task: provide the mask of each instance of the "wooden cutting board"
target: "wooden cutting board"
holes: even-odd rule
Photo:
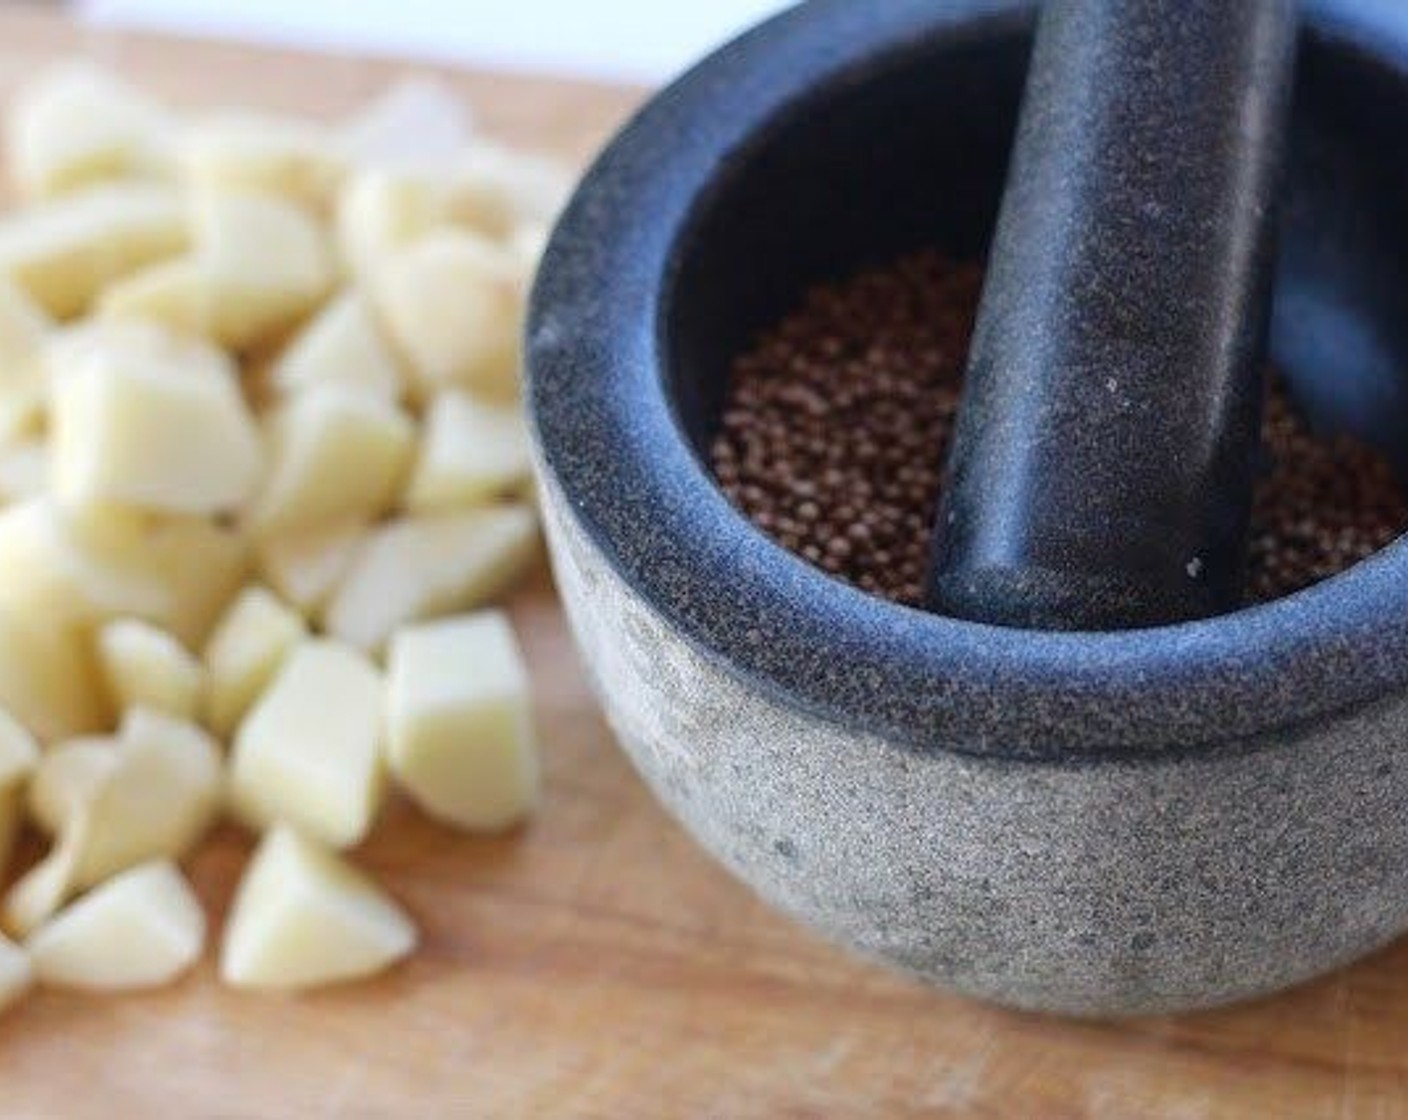
[[[449,834],[398,803],[358,859],[403,899],[423,927],[423,951],[387,978],[295,999],[224,992],[209,961],[175,989],[108,1000],[42,992],[0,1021],[0,1117],[343,1117],[811,1117],[1256,1118],[1408,1116],[1408,943],[1286,996],[1230,1011],[1110,1025],[1049,1020],[971,1004],[858,963],[769,911],[711,863],[657,807],[616,749],[590,697],[545,573],[513,603],[532,666],[548,776],[544,811],[524,833],[493,841]],[[469,96],[486,130],[583,160],[642,96],[626,89],[78,30],[40,12],[0,8],[0,94],[51,59],[82,50],[181,105],[242,104],[332,114],[347,110],[397,75],[430,71]],[[249,847],[233,830],[205,846],[193,862],[193,876],[217,926]]]

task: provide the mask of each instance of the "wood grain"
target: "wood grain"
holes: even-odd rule
[[[494,841],[457,836],[426,823],[399,803],[358,858],[402,898],[423,926],[425,947],[407,966],[379,981],[295,999],[232,994],[215,984],[211,963],[170,992],[103,1000],[43,992],[0,1022],[0,1117],[60,1117],[759,1117],[1311,1118],[1408,1116],[1408,945],[1401,944],[1356,967],[1274,1000],[1223,1012],[1113,1024],[1059,1022],[980,1006],[930,991],[845,956],[767,910],[717,868],[661,813],[617,751],[588,693],[544,573],[513,604],[533,669],[548,770],[546,806],[529,830]],[[235,103],[327,113],[345,111],[398,72],[441,73],[475,101],[487,130],[583,159],[638,100],[635,90],[149,38],[79,32],[54,18],[7,8],[0,12],[0,95],[46,60],[81,49],[184,105]],[[207,845],[192,863],[198,888],[218,921],[248,848],[233,830]]]

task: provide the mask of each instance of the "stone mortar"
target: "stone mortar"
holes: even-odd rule
[[[1342,575],[1275,603],[1195,623],[1122,633],[1059,634],[980,626],[887,604],[832,580],[768,541],[725,501],[702,464],[730,357],[813,281],[836,277],[922,243],[977,254],[991,232],[1029,43],[1032,6],[1012,0],[888,0],[884,6],[813,0],[727,47],[655,99],[601,157],[560,223],[541,269],[527,335],[531,409],[549,545],[568,616],[612,726],[647,782],[700,842],[769,901],[834,939],[947,987],[1012,1005],[1077,1014],[1132,1014],[1198,1007],[1268,993],[1348,961],[1397,935],[1408,922],[1408,545],[1401,541]],[[1408,206],[1408,8],[1390,1],[1322,0],[1307,7],[1272,342],[1273,356],[1316,421],[1376,441],[1407,466],[1408,387]]]

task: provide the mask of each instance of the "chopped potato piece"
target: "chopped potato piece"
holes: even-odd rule
[[[0,274],[6,274],[52,315],[66,319],[83,311],[105,287],[127,274],[183,251],[190,240],[184,204],[175,190],[155,184],[122,182],[88,188],[25,210],[15,211],[0,221]]]
[[[550,227],[545,224],[528,222],[516,228],[508,241],[508,248],[520,270],[521,283],[526,295],[530,289],[539,264],[550,239]]]
[[[452,223],[452,189],[442,176],[416,169],[378,167],[353,174],[339,195],[334,229],[339,252],[345,266],[358,278],[369,282],[386,257],[419,241],[429,233]]]
[[[46,493],[50,468],[47,443],[39,438],[13,444],[0,450],[0,502],[16,502],[41,496]]]
[[[251,526],[261,535],[337,521],[378,516],[392,506],[413,452],[415,425],[394,403],[362,391],[334,384],[321,384],[309,388],[286,401],[270,419],[267,444],[269,463],[265,484],[251,515]]]
[[[84,63],[69,63],[47,72],[21,92],[13,102],[8,119],[7,140],[11,174],[21,193],[31,198],[53,195],[102,180],[160,175],[169,170],[171,143],[177,127],[172,114],[112,74]]]
[[[360,653],[335,641],[309,640],[295,649],[242,723],[234,741],[230,780],[231,803],[242,820],[260,829],[282,819],[332,847],[350,847],[364,839],[381,804],[385,787],[381,756],[383,681],[375,667]]]
[[[262,577],[288,601],[309,617],[321,610],[350,567],[355,554],[370,530],[361,521],[344,521],[280,534],[258,543],[257,563]]]
[[[329,208],[344,172],[344,164],[333,138],[326,128],[311,121],[229,109],[199,121],[190,128],[180,150],[180,166],[189,183],[196,188],[268,192],[315,210]]]
[[[53,403],[53,484],[56,495],[65,503],[81,505],[97,501],[114,501],[149,510],[177,513],[211,513],[239,509],[258,483],[261,450],[258,430],[242,397],[235,368],[226,356],[198,341],[177,339],[156,329],[128,329],[55,361],[58,365]]]
[[[28,952],[5,937],[0,936],[0,1012],[15,1005],[33,984],[33,971]]]
[[[537,536],[535,515],[522,506],[496,506],[457,513],[400,518],[374,531],[362,545],[325,611],[325,626],[332,635],[369,651],[378,651],[398,626],[436,614],[476,608],[504,590],[524,569],[534,554]]]
[[[206,923],[199,901],[179,870],[168,860],[155,860],[127,870],[70,905],[33,933],[25,944],[40,984],[94,991],[112,991],[146,989],[166,984],[192,967],[199,958],[205,941]]]
[[[395,356],[382,336],[365,297],[355,290],[349,290],[327,305],[286,348],[273,367],[272,383],[280,393],[286,394],[324,384],[334,384],[361,390],[391,401],[397,401],[402,394],[402,378]]]
[[[42,625],[9,609],[0,606],[0,704],[42,742],[51,742],[101,729],[106,724],[107,710],[93,654],[82,630],[50,620]]]
[[[343,125],[339,137],[340,147],[347,159],[362,165],[420,169],[445,173],[464,153],[472,136],[472,122],[463,100],[440,83],[417,77],[399,82],[377,97]]]
[[[61,623],[89,623],[124,615],[158,619],[171,608],[171,592],[150,569],[146,538],[138,521],[117,515],[99,518],[68,513],[46,498],[35,498],[0,509],[0,606],[31,618],[39,628]]]
[[[14,841],[23,818],[26,788],[39,760],[39,749],[34,737],[9,713],[0,708],[0,876],[4,876],[8,869]],[[3,1003],[3,992],[0,990],[0,1003]],[[4,988],[0,977],[0,989]]]
[[[478,505],[509,493],[530,475],[528,435],[523,418],[519,410],[482,404],[463,392],[450,391],[438,394],[430,407],[416,464],[406,492],[406,507],[413,512],[437,512]]]
[[[44,356],[53,323],[39,305],[8,277],[0,274],[0,444],[8,444],[19,436],[31,433],[37,428],[45,410],[48,388]]]
[[[409,917],[366,876],[289,827],[279,826],[266,835],[251,860],[237,890],[223,938],[219,972],[224,983],[241,988],[302,989],[365,977],[381,971],[411,953],[418,937]]]
[[[388,722],[389,764],[393,777],[431,817],[466,829],[500,830],[517,822],[534,808],[539,784],[539,767],[531,720],[527,677],[512,629],[501,611],[486,612],[407,627],[394,635],[389,652]]]
[[[372,283],[373,298],[391,339],[411,366],[414,388],[423,396],[439,389],[458,385],[501,399],[510,399],[516,394],[523,298],[517,263],[507,251],[472,232],[442,228],[388,257],[378,265]]]
[[[456,177],[456,209],[461,219],[499,238],[507,238],[516,226],[525,222],[548,224],[554,220],[571,193],[574,178],[565,167],[550,158],[511,150],[497,144],[481,141],[471,147]]]
[[[94,791],[92,800],[78,810],[83,827],[71,879],[77,888],[90,886],[145,860],[164,857],[179,858],[208,830],[219,812],[222,790],[221,756],[217,745],[202,729],[185,721],[140,708],[127,712],[117,740],[118,765]]]
[[[120,763],[116,736],[82,736],[54,744],[46,750],[40,759],[27,789],[27,808],[29,816],[41,830],[56,837],[67,829],[81,808],[90,802],[99,787]]]
[[[246,350],[277,336],[315,309],[336,281],[333,260],[322,231],[312,217],[296,205],[266,193],[219,191],[198,198],[194,253],[132,276],[103,294],[102,312],[113,319],[149,319],[181,333],[202,335],[234,350]]]
[[[59,910],[72,893],[73,870],[83,837],[81,816],[74,827],[62,835],[55,847],[10,887],[0,908],[0,923],[11,936],[22,938],[27,937]]]
[[[203,666],[175,637],[155,626],[137,619],[124,618],[107,623],[98,634],[98,651],[111,701],[118,710],[145,707],[186,720],[195,720],[200,709],[205,681]]]
[[[277,672],[288,654],[308,633],[304,619],[263,588],[252,586],[245,589],[230,607],[216,628],[205,650],[205,662],[209,681],[206,715],[207,722],[216,735],[226,739],[232,734],[247,711]]]
[[[172,599],[171,610],[158,621],[189,649],[202,648],[215,622],[240,589],[249,570],[250,548],[243,534],[200,517],[184,517],[166,521],[153,530],[149,544],[155,569],[170,588]]]

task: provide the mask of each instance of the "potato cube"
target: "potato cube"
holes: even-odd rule
[[[119,764],[118,739],[114,736],[81,736],[54,744],[46,750],[40,759],[27,788],[27,809],[30,819],[49,836],[58,836],[68,828],[81,809],[90,803],[97,790]]]
[[[206,720],[213,732],[222,738],[229,738],[247,711],[278,671],[287,655],[308,633],[304,619],[263,588],[252,586],[245,589],[230,607],[217,626],[205,650],[205,662],[208,678]]]
[[[458,217],[498,238],[507,238],[518,224],[528,221],[547,224],[553,221],[571,193],[574,180],[569,170],[557,161],[539,155],[517,151],[481,140],[470,148],[456,176],[456,209]]]
[[[341,150],[350,161],[365,166],[432,169],[448,169],[463,155],[472,136],[472,121],[462,98],[438,82],[416,78],[396,83],[365,106],[343,125],[338,137]]]
[[[67,907],[29,937],[26,946],[40,984],[93,991],[139,990],[165,985],[189,969],[198,961],[205,941],[206,923],[199,901],[179,870],[168,860],[156,860],[127,870]]]
[[[329,634],[366,650],[378,652],[397,627],[432,615],[480,607],[505,590],[526,567],[534,554],[537,536],[535,516],[525,507],[505,505],[449,514],[403,517],[375,530],[359,549],[348,572],[325,610],[324,622]]]
[[[390,401],[397,401],[402,394],[402,378],[395,356],[382,336],[364,296],[355,291],[348,291],[330,303],[291,341],[272,368],[272,383],[280,393],[286,394],[323,384],[335,384],[364,391]]]
[[[179,341],[152,330],[144,344],[136,331],[109,345],[100,342],[58,368],[53,399],[53,487],[60,500],[75,506],[102,500],[125,503],[141,509],[177,513],[212,513],[239,509],[257,485],[260,468],[260,436],[242,396],[234,366],[215,350],[193,341]]]
[[[405,507],[416,513],[438,512],[482,504],[508,493],[527,479],[530,469],[528,436],[523,418],[519,410],[483,404],[467,394],[454,390],[437,394],[429,410],[416,464],[406,491]]]
[[[73,892],[73,871],[82,837],[81,816],[79,825],[62,835],[54,848],[11,886],[5,894],[0,919],[7,933],[15,937],[24,938],[38,928],[60,909]]]
[[[0,511],[0,606],[25,615],[41,626],[59,623],[90,623],[122,615],[159,618],[171,608],[171,592],[150,569],[145,537],[138,521],[118,515],[102,518],[65,512],[44,497],[18,503]]]
[[[118,735],[117,765],[96,788],[90,801],[80,808],[74,828],[81,833],[72,873],[73,886],[81,889],[99,882],[120,871],[152,858],[180,858],[205,834],[217,816],[222,798],[221,754],[215,742],[196,725],[140,708],[128,711]]]
[[[155,184],[122,182],[88,188],[25,210],[16,211],[0,221],[0,274],[6,274],[52,315],[67,319],[85,310],[102,289],[128,274],[183,251],[190,241],[184,204],[175,190]]]
[[[294,203],[317,210],[330,207],[345,168],[334,140],[325,128],[311,121],[228,109],[199,121],[189,129],[181,147],[179,163],[188,183],[198,190],[216,189],[263,192],[283,197]]]
[[[331,640],[311,640],[296,648],[241,725],[235,738],[230,779],[232,805],[242,820],[259,829],[283,820],[332,847],[351,847],[364,839],[381,804],[385,787],[381,755],[384,684],[378,671],[361,653]]]
[[[26,788],[39,760],[38,746],[33,736],[10,714],[0,708],[0,877],[4,876],[8,869],[14,841],[23,818]]]
[[[0,444],[8,444],[18,437],[32,432],[38,427],[46,406],[48,383],[44,361],[45,350],[53,325],[48,316],[20,287],[7,277],[0,275]]]
[[[94,657],[84,634],[76,627],[35,620],[0,606],[0,703],[42,742],[50,742],[101,729],[107,721],[107,711]]]
[[[335,283],[334,263],[322,232],[312,217],[296,205],[265,193],[220,191],[198,198],[194,253],[130,277],[104,292],[101,308],[104,316],[119,320],[142,319],[160,323],[180,333],[200,335],[234,350],[247,350],[280,334],[316,308]]]
[[[487,611],[408,627],[397,632],[390,645],[388,676],[388,757],[392,776],[428,814],[439,820],[466,829],[502,830],[523,818],[537,802],[539,767],[531,719],[527,678],[512,629],[501,611]]]
[[[287,600],[309,617],[321,610],[350,567],[356,553],[369,530],[361,521],[344,521],[281,533],[259,542],[257,549],[257,563],[261,576]]]
[[[376,306],[390,338],[411,367],[414,388],[423,398],[437,389],[460,386],[500,399],[513,399],[518,381],[519,343],[524,303],[517,264],[505,250],[472,232],[442,228],[388,257],[378,265],[371,283]]]
[[[137,619],[125,618],[106,623],[98,634],[98,652],[110,699],[117,710],[145,707],[185,720],[194,720],[200,710],[205,682],[204,667],[175,637],[155,626]]]
[[[374,517],[392,506],[413,452],[415,425],[394,403],[355,389],[327,383],[314,386],[286,401],[269,420],[267,445],[269,465],[264,486],[251,514],[251,524],[260,535],[341,520]]]
[[[452,190],[443,177],[420,170],[376,168],[358,172],[344,186],[338,198],[335,226],[339,254],[345,266],[360,280],[370,281],[383,261],[390,255],[416,243],[432,231],[452,223]]]
[[[169,168],[171,141],[176,130],[174,116],[114,75],[82,63],[69,63],[47,72],[19,93],[9,113],[7,136],[11,173],[21,193],[29,198],[53,195],[105,179],[120,179],[161,174]]]
[[[244,583],[250,564],[249,545],[243,534],[200,517],[183,517],[165,521],[153,530],[149,539],[149,548],[154,568],[171,591],[171,609],[158,621],[189,649],[202,648],[214,624]]]
[[[286,825],[270,830],[253,856],[238,887],[224,935],[220,963],[221,980],[235,988],[302,989],[360,978],[382,971],[412,952],[418,937],[410,918],[365,875]]]
[[[7,938],[0,936],[0,1012],[16,1004],[27,993],[33,982],[33,971],[28,953]]]
[[[0,449],[0,502],[17,502],[41,496],[47,492],[50,467],[47,442],[40,439],[28,439]]]

